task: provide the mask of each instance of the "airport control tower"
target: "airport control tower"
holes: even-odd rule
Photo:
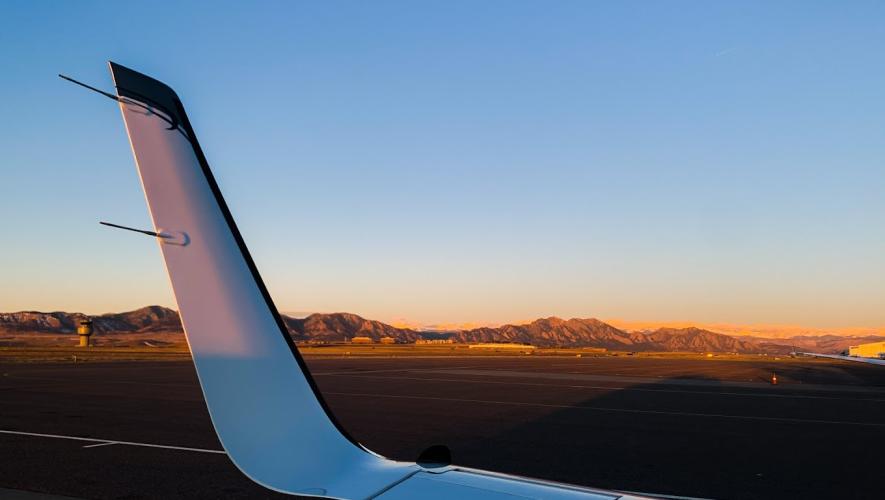
[[[80,340],[79,347],[89,347],[91,344],[91,337],[93,333],[93,323],[91,319],[87,318],[80,320],[79,325],[77,328],[77,332]]]

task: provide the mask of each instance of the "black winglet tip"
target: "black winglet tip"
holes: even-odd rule
[[[112,73],[115,71],[120,69],[132,71],[131,69],[124,66],[111,60],[107,61],[108,66]]]

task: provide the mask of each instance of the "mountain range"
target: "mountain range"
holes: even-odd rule
[[[283,319],[293,339],[297,341],[339,341],[357,336],[367,336],[377,341],[387,336],[399,342],[410,343],[422,338],[449,338],[458,343],[483,342],[527,343],[542,347],[594,347],[612,350],[641,351],[723,352],[783,354],[797,349],[822,352],[840,352],[852,344],[885,339],[878,336],[850,337],[828,335],[816,336],[798,336],[785,339],[727,335],[695,327],[675,328],[664,327],[651,330],[633,331],[618,328],[594,318],[580,319],[541,318],[526,324],[476,328],[442,332],[426,332],[408,328],[401,328],[348,313],[317,314],[301,318],[283,315]],[[181,324],[177,311],[160,306],[150,306],[127,312],[91,316],[96,333],[103,335],[165,333],[181,333]],[[0,313],[0,335],[30,335],[48,334],[63,335],[74,334],[79,321],[87,316],[80,313],[23,311],[12,313]]]
[[[160,306],[148,306],[133,311],[92,316],[79,313],[25,311],[10,313],[0,313],[0,334],[21,333],[43,333],[66,334],[75,332],[81,319],[92,318],[95,333],[137,333],[160,332],[181,332],[182,328],[178,313],[171,309]]]

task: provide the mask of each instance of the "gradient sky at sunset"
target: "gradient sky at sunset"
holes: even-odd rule
[[[287,311],[346,311],[377,319],[432,323],[517,321],[548,315],[670,321],[797,324],[820,327],[885,325],[885,36],[885,4],[878,2],[461,2],[369,2],[105,3],[5,1],[0,8],[0,169],[0,279],[0,310],[120,311],[154,303],[175,306],[157,248],[149,238],[100,227],[98,219],[147,228],[150,223],[119,112],[112,102],[57,79],[61,72],[108,90],[112,88],[105,62],[109,59],[155,76],[177,89],[244,237],[280,309]]]

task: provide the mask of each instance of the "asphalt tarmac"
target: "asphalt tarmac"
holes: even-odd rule
[[[523,357],[493,358],[307,359],[329,404],[352,435],[369,448],[391,458],[412,460],[430,444],[447,444],[457,464],[602,488],[689,497],[732,499],[801,498],[871,498],[881,493],[885,431],[885,371],[884,367],[825,360],[776,360],[666,359],[623,357]],[[268,498],[281,496],[252,483],[231,464],[214,435],[193,368],[188,361],[55,364],[0,364],[0,491],[20,491],[81,498]],[[771,373],[777,373],[779,385],[770,385]]]

